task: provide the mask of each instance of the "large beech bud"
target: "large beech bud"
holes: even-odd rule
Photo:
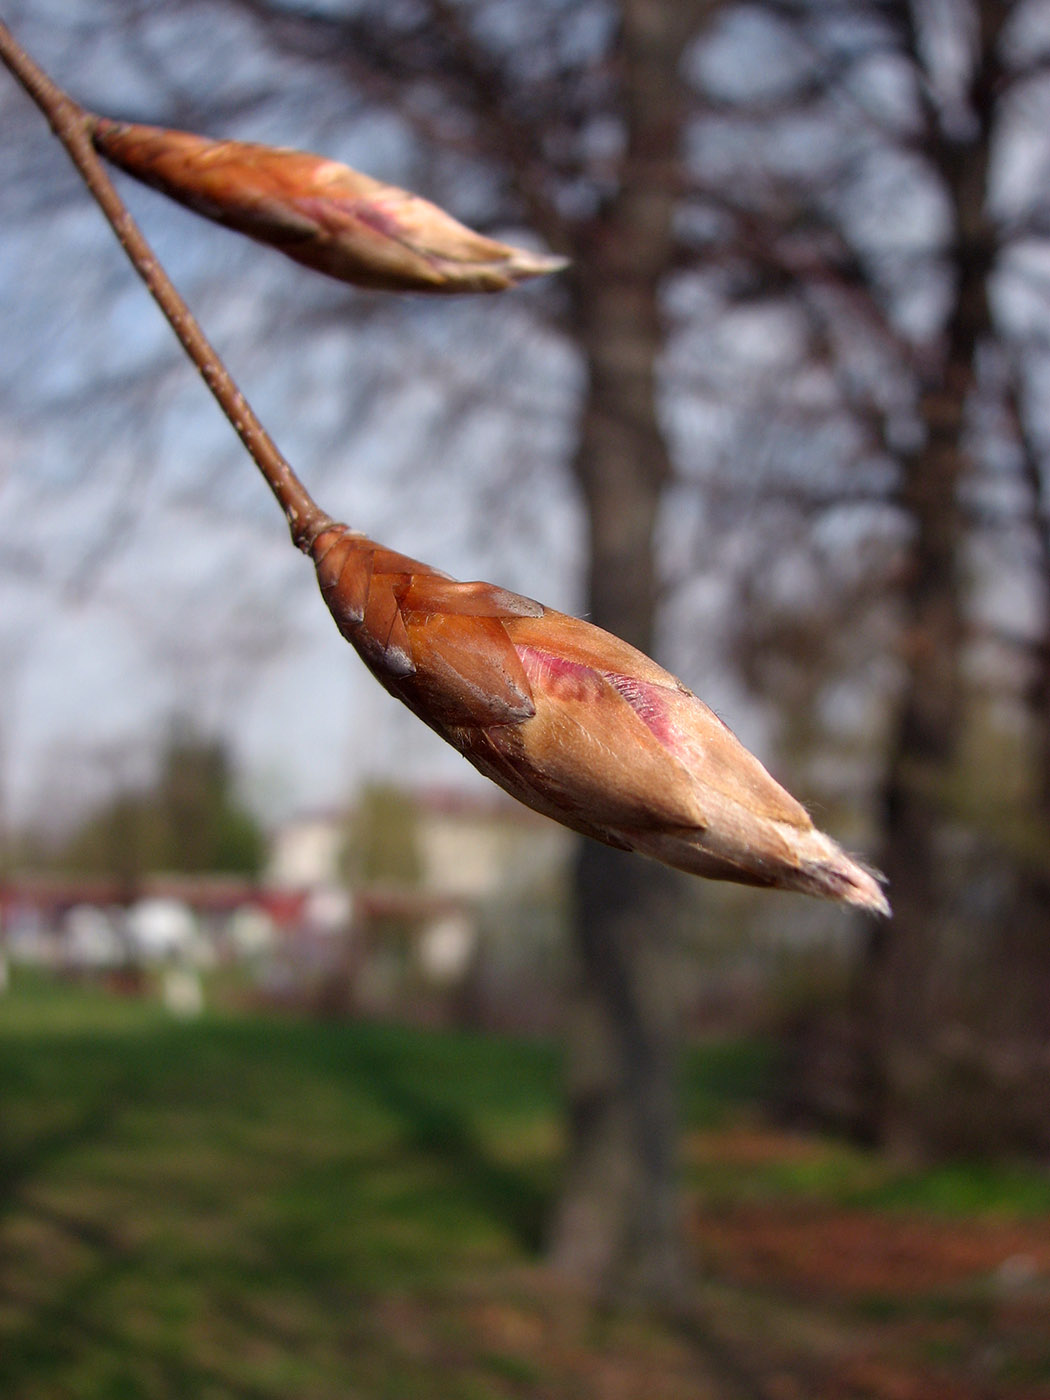
[[[311,547],[321,589],[338,626],[381,683],[487,776],[524,804],[608,845],[639,852],[691,873],[753,885],[796,890],[888,914],[889,908],[876,877],[815,827],[806,811],[774,779],[715,714],[677,679],[637,650],[601,629],[485,582],[457,582],[439,571],[383,547],[340,524],[323,529]]]
[[[189,133],[94,118],[93,141],[100,153],[127,173],[204,216],[277,249],[303,265],[360,286],[389,290],[456,293],[499,291],[527,279],[564,268],[565,260],[505,245],[474,232],[428,201],[323,157],[294,150],[232,141],[214,141]]]

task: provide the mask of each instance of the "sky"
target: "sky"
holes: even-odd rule
[[[379,775],[407,782],[479,784],[473,770],[381,691],[338,635],[317,593],[310,565],[291,548],[279,511],[135,276],[39,114],[5,73],[0,73],[0,732],[0,810],[10,822],[68,823],[107,786],[144,777],[168,722],[183,712],[229,737],[250,799],[266,818],[344,803],[361,779]],[[580,516],[561,470],[579,380],[570,356],[524,303],[408,300],[397,308],[376,307],[376,297],[332,284],[122,181],[119,188],[278,443],[329,512],[461,577],[490,577],[562,608],[579,605]],[[302,108],[303,74],[222,52],[244,36],[219,32],[210,46],[189,49],[187,86],[236,69],[238,84],[272,84],[279,98],[236,135],[317,147],[317,131],[331,138],[325,151],[389,179],[403,178],[404,152],[390,120],[347,121],[322,94]],[[75,43],[74,24],[90,11],[78,0],[35,7],[13,27],[37,59],[86,104],[118,114],[150,108],[150,63],[118,43]],[[316,333],[291,326],[287,307],[316,312]]]

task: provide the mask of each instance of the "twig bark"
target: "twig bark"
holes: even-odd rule
[[[263,426],[156,257],[115,188],[91,142],[97,117],[78,105],[47,76],[0,21],[0,58],[41,110],[114,231],[128,257],[276,497],[285,514],[295,546],[308,553],[316,537],[333,523],[317,505]]]

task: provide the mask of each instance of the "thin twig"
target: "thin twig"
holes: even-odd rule
[[[78,105],[43,72],[0,21],[0,58],[43,112],[117,236],[135,270],[139,274],[282,507],[296,547],[308,552],[315,538],[332,523],[327,515],[316,505],[255,414],[181,296],[168,277],[112,183],[91,142],[97,118]]]

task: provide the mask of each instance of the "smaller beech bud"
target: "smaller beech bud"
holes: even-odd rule
[[[231,141],[214,141],[189,133],[94,118],[93,139],[96,150],[127,173],[201,215],[277,249],[303,265],[358,286],[388,290],[455,293],[501,291],[524,280],[565,268],[567,260],[509,246],[475,233],[430,202],[323,157],[290,149]]]
[[[323,595],[340,629],[382,684],[494,782],[523,803],[585,835],[698,875],[826,897],[886,915],[890,910],[876,876],[815,828],[805,809],[783,789],[712,711],[673,676],[631,646],[596,627],[484,582],[461,583],[417,561],[388,550],[340,524],[323,528],[311,547]]]

